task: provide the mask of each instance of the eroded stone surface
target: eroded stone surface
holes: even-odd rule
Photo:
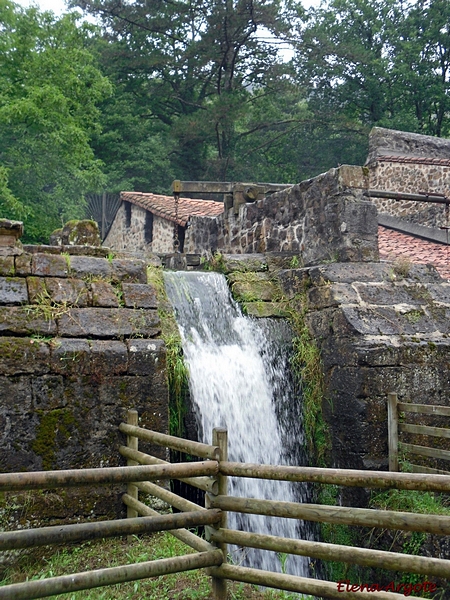
[[[21,278],[13,277],[0,277],[0,304],[22,304],[28,302],[28,294],[26,280]]]
[[[94,308],[73,308],[64,313],[58,321],[58,334],[63,337],[84,337],[89,336],[101,338],[118,338],[134,336],[154,337],[160,332],[159,325],[159,318],[156,310],[145,310]]]
[[[126,307],[135,308],[153,309],[157,308],[157,302],[155,289],[150,285],[144,284],[140,284],[122,283],[123,299]]]

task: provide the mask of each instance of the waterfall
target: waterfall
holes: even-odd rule
[[[238,306],[231,297],[224,276],[216,273],[166,272],[164,276],[168,296],[174,308],[182,339],[182,345],[189,372],[191,397],[194,408],[199,440],[210,444],[213,427],[224,427],[228,429],[229,461],[271,464],[305,464],[300,411],[300,399],[294,391],[289,372],[289,352],[292,335],[286,323],[278,320],[249,318],[242,315]],[[305,484],[241,478],[229,478],[229,495],[289,501],[306,501],[307,491]],[[307,524],[295,520],[229,513],[229,528],[293,538],[311,538]],[[233,548],[234,563],[275,571],[282,570],[295,575],[308,576],[308,559],[303,557],[284,557],[265,551]]]

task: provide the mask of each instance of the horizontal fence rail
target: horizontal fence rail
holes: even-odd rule
[[[405,595],[388,592],[378,592],[345,591],[345,585],[343,590],[339,591],[336,583],[308,578],[277,573],[250,568],[232,565],[223,563],[220,567],[209,570],[216,575],[230,580],[269,587],[287,591],[298,592],[326,598],[330,598],[342,600],[405,600]],[[414,596],[414,600],[427,600],[422,597]]]
[[[77,541],[82,541],[126,535],[136,535],[174,529],[181,527],[192,527],[215,524],[221,520],[221,510],[204,510],[183,513],[109,521],[105,521],[67,525],[62,525],[33,529],[26,529],[17,531],[0,533],[0,551],[55,544],[69,543]]]
[[[172,535],[195,550],[202,552],[213,549],[217,549],[213,545],[196,535],[185,529],[176,529],[168,531]],[[126,506],[131,508],[141,515],[146,516],[162,516],[158,512],[145,505],[145,504],[125,493],[122,498],[123,501]]]
[[[190,570],[218,565],[223,562],[223,555],[218,549],[195,554],[109,568],[62,576],[43,580],[31,581],[0,587],[0,600],[27,600],[110,585]]]
[[[331,561],[341,561],[347,563],[398,571],[409,572],[431,576],[450,578],[450,561],[442,559],[431,558],[348,546],[303,540],[297,540],[269,535],[245,532],[226,529],[211,530],[210,538],[214,541],[237,545],[241,547],[249,547],[316,558]]]
[[[266,479],[295,482],[312,482],[354,487],[362,487],[388,489],[420,490],[425,491],[450,492],[450,475],[437,475],[433,476],[420,474],[389,472],[321,468],[309,467],[295,467],[279,465],[276,466],[246,463],[228,462],[220,462],[220,473],[231,476]]]
[[[119,446],[119,453],[126,458],[137,463],[149,465],[160,464],[170,464],[172,463],[141,452],[137,450],[131,449],[126,446]],[[206,492],[217,493],[218,482],[208,477],[195,477],[188,478],[184,477],[178,479],[183,482],[198,488]]]
[[[399,450],[413,455],[441,460],[450,461],[450,451],[438,448],[408,443],[399,440],[399,433],[406,433],[431,436],[450,440],[450,428],[436,427],[399,422],[399,412],[441,416],[450,416],[450,407],[445,406],[416,404],[399,402],[396,392],[389,392],[388,397],[388,435],[389,457],[389,470],[394,472],[399,470]],[[419,465],[411,464],[410,468],[415,473],[423,472],[430,474],[446,474],[450,475],[450,471]]]
[[[121,432],[133,437],[176,450],[197,456],[214,460],[218,460],[219,454],[219,447],[213,446],[189,440],[186,440],[172,436],[145,429],[125,423],[121,423],[119,429]]]
[[[357,565],[450,579],[450,560],[295,539],[228,529],[226,512],[234,512],[313,521],[317,522],[423,532],[444,535],[450,535],[450,516],[278,501],[228,496],[227,476],[317,483],[355,487],[450,492],[450,475],[406,473],[262,465],[228,461],[226,429],[214,429],[212,445],[200,444],[145,430],[137,426],[138,416],[136,411],[128,411],[128,424],[121,423],[120,430],[127,435],[127,446],[120,446],[120,454],[127,459],[127,467],[0,475],[0,491],[62,487],[103,483],[125,483],[128,489],[121,497],[127,509],[128,519],[17,531],[0,534],[0,550],[13,549],[47,544],[166,530],[197,552],[190,555],[0,587],[0,600],[29,599],[103,586],[192,569],[205,568],[212,579],[212,597],[216,600],[227,600],[227,580],[236,581],[321,597],[349,600],[401,600],[406,596],[402,593],[371,591],[351,590],[332,582],[232,565],[226,562],[228,544]],[[138,450],[138,439],[198,455],[210,460],[189,463],[172,464]],[[205,507],[185,499],[150,481],[169,478],[178,479],[206,490]],[[162,515],[139,500],[139,492],[155,496],[182,512],[174,514]],[[187,529],[206,525],[207,541]]]
[[[267,500],[227,496],[218,496],[211,501],[211,507],[233,512],[307,520],[318,522],[373,527],[378,527],[397,530],[425,532],[444,535],[450,535],[450,516],[434,515],[432,519],[427,515],[411,513],[338,506],[331,506]]]
[[[52,471],[27,472],[23,473],[6,473],[0,474],[0,492],[65,487],[74,487],[84,485],[131,482],[136,481],[143,481],[154,479],[162,479],[177,478],[184,475],[216,475],[218,471],[218,463],[214,461],[204,461],[191,463],[155,465],[151,466],[117,467]]]

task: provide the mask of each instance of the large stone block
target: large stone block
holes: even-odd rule
[[[0,375],[16,375],[24,373],[30,373],[41,374],[49,372],[50,352],[47,344],[39,341],[28,338],[5,337],[0,337]]]
[[[0,277],[0,304],[22,304],[28,302],[28,294],[26,281],[24,278],[12,277]]]
[[[14,276],[15,273],[14,258],[13,256],[1,256],[0,254],[0,276]]]
[[[146,284],[122,283],[123,299],[126,307],[132,308],[155,309],[158,307],[156,292],[153,286]]]
[[[57,327],[54,319],[48,320],[31,307],[0,307],[0,331],[1,335],[22,335],[51,336],[56,335]]]
[[[87,256],[69,256],[70,271],[71,275],[78,278],[82,278],[101,277],[105,279],[109,279],[112,277],[113,271],[111,264],[106,258],[99,258]]]
[[[92,305],[95,307],[100,307],[117,308],[119,304],[118,296],[116,292],[116,288],[110,283],[103,281],[97,281],[90,284],[92,300]]]
[[[91,370],[90,359],[90,347],[88,341],[84,339],[75,339],[55,338],[52,343],[51,358],[51,363],[52,371],[67,375],[71,374],[78,375],[90,374]]]
[[[15,272],[16,275],[25,276],[31,275],[32,270],[31,266],[31,262],[32,256],[28,253],[23,253],[22,255],[16,256],[14,260]]]
[[[37,253],[32,256],[31,265],[32,274],[37,276],[58,277],[67,277],[69,273],[69,258],[58,254]]]
[[[64,313],[58,321],[58,334],[63,337],[84,337],[117,338],[137,336],[154,337],[160,332],[157,310],[110,309],[104,308],[73,308]]]
[[[153,375],[158,370],[165,369],[165,345],[163,341],[159,339],[133,339],[127,341],[127,345],[129,354],[128,371],[129,375]]]
[[[87,288],[84,282],[80,279],[68,278],[63,279],[54,277],[55,278],[46,278],[45,283],[47,290],[53,303],[60,304],[74,305],[81,307],[87,306],[90,302],[90,296]]]
[[[114,259],[111,261],[112,271],[112,275],[115,280],[139,283],[147,283],[146,266],[144,261],[137,259]]]
[[[124,342],[113,340],[89,340],[91,355],[90,353],[91,363],[91,374],[97,377],[101,380],[110,376],[126,373],[128,368],[128,350],[127,346]]]

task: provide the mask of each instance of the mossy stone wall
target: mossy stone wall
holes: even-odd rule
[[[134,258],[116,258],[102,248],[84,248],[82,256],[80,247],[27,247],[20,255],[4,257],[0,264],[0,471],[5,472],[114,466],[127,464],[118,452],[119,445],[126,443],[125,436],[117,431],[129,408],[137,409],[143,426],[163,432],[168,432],[168,393],[165,344],[161,338],[155,288],[147,283],[146,263]],[[27,509],[18,513],[19,519],[31,522],[50,522],[81,517],[114,518],[122,515],[124,508],[120,498],[126,486],[100,486],[96,489],[84,488],[27,494]],[[166,458],[165,452],[142,444],[142,448]]]

